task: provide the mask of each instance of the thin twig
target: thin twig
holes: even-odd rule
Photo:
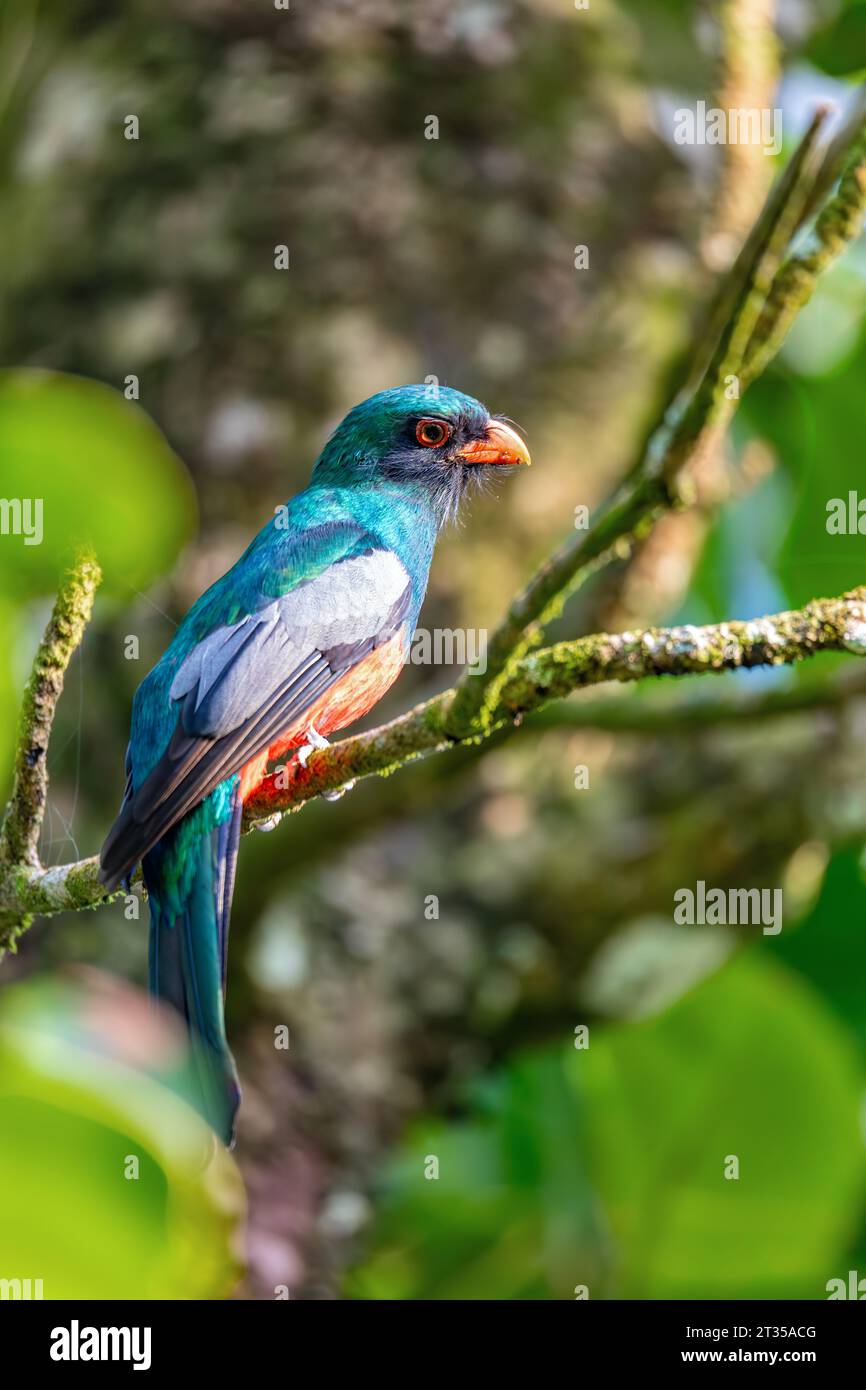
[[[762,111],[771,107],[778,74],[778,42],[774,30],[776,0],[724,0],[719,9],[718,26],[720,41],[720,81],[715,103],[727,113]],[[719,175],[702,247],[707,266],[718,271],[730,265],[760,208],[771,173],[772,164],[761,141],[730,139],[718,147]]]
[[[850,243],[861,234],[866,214],[866,131],[861,131],[844,169],[836,195],[829,201],[819,216],[806,247],[788,258],[777,275],[746,350],[742,384],[747,385],[761,374],[780,347],[797,315],[810,299],[820,276],[828,270]]]

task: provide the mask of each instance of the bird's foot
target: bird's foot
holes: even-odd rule
[[[282,812],[277,812],[264,821],[254,823],[254,829],[263,833],[268,833],[274,830],[279,824],[282,818]]]
[[[306,767],[307,761],[312,750],[330,747],[329,740],[318,732],[312,724],[305,732],[305,742],[297,751],[297,759],[302,767]],[[343,795],[354,787],[355,783],[353,779],[340,789],[327,790],[320,793],[322,799],[332,802],[341,799]]]
[[[305,743],[297,749],[297,759],[301,766],[305,768],[309,757],[312,751],[329,747],[329,740],[316,730],[311,724],[305,732]]]

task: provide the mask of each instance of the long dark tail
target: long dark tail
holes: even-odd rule
[[[149,896],[151,915],[149,954],[151,991],[156,997],[171,1004],[186,1020],[191,1042],[199,1110],[229,1147],[234,1142],[234,1125],[240,1094],[234,1062],[227,1044],[224,1019],[224,996],[229,920],[241,826],[242,804],[235,790],[230,817],[214,829],[196,831],[198,812],[173,828],[143,860],[143,873]]]

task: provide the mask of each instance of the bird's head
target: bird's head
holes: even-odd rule
[[[452,388],[426,385],[409,385],[378,392],[354,408],[338,426],[319,458],[314,473],[314,482],[403,485],[410,497],[428,496],[440,523],[454,516],[463,497],[473,485],[482,484],[506,467],[531,463],[525,442],[505,420],[491,415],[481,402]]]

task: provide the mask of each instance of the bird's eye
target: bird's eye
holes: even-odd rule
[[[417,422],[416,429],[416,438],[419,443],[427,447],[439,447],[446,442],[451,433],[451,426],[445,422],[437,419],[422,419]]]

